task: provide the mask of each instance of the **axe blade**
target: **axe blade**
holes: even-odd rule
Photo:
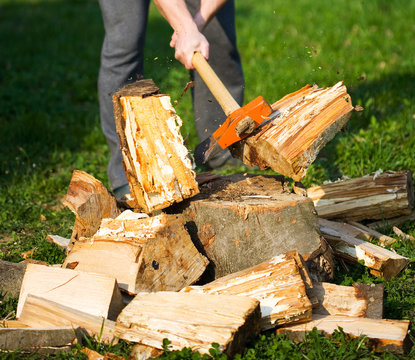
[[[200,143],[195,149],[194,153],[194,157],[196,164],[204,164],[210,159],[223,150],[218,143],[216,139],[212,136],[210,136]]]

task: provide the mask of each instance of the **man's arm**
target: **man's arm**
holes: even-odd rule
[[[192,56],[195,51],[200,51],[207,60],[209,56],[209,43],[201,32],[207,24],[227,0],[202,0],[200,8],[193,19],[186,5],[184,0],[153,0],[160,12],[170,24],[174,31],[170,45],[175,48],[175,58],[184,64],[187,69],[193,69]]]
[[[202,0],[199,10],[195,13],[194,18],[195,23],[198,27],[199,31],[203,31],[205,27],[216,14],[220,9],[226,2],[228,0]]]

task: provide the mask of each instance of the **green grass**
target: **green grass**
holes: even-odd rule
[[[96,86],[103,29],[98,2],[85,0],[0,0],[0,142],[2,146],[0,153],[0,259],[22,261],[21,253],[32,249],[34,258],[52,263],[60,263],[65,254],[44,240],[47,233],[70,237],[74,216],[60,205],[60,200],[65,193],[74,169],[84,170],[107,184],[106,165],[109,155],[99,122]],[[343,79],[355,104],[360,104],[365,110],[352,116],[347,132],[340,134],[324,148],[303,181],[306,186],[342,176],[361,176],[381,168],[385,170],[415,169],[415,24],[415,2],[396,0],[341,0],[330,2],[324,0],[287,2],[246,0],[236,2],[238,39],[246,80],[246,102],[260,94],[271,102],[309,83],[327,87]],[[190,93],[179,97],[189,78],[186,70],[174,60],[173,51],[167,46],[172,31],[152,6],[147,39],[145,73],[166,93],[179,102],[175,108],[184,121],[183,136],[188,138],[188,145],[192,150],[198,142],[193,125]],[[385,317],[414,320],[415,298],[415,251],[412,243],[399,243],[391,246],[400,254],[410,257],[412,262],[406,271],[389,282],[372,277],[362,266],[352,267],[350,273],[335,279],[339,283],[349,284],[355,280],[385,283]],[[259,338],[243,355],[244,359],[272,359],[293,350],[296,354],[301,352],[297,346],[278,337],[268,335]],[[317,359],[332,358],[334,347],[316,335],[321,353],[304,352],[304,358]],[[355,343],[347,339],[342,348],[345,358],[352,359]],[[15,305],[15,300],[3,300],[0,313],[5,317]],[[401,229],[415,236],[415,225],[408,223]],[[365,354],[360,358],[386,358],[391,355]],[[297,345],[306,349],[307,344]],[[242,171],[237,168],[228,171]]]
[[[398,359],[400,358],[388,352],[376,353],[370,349],[368,339],[363,336],[355,338],[348,337],[340,327],[330,338],[320,335],[316,329],[305,335],[305,340],[299,343],[295,343],[289,339],[284,335],[277,335],[272,332],[265,333],[258,336],[242,354],[238,354],[233,358],[236,360],[257,360],[261,359],[272,360],[286,359],[295,360],[315,360],[320,359],[351,360]],[[219,344],[213,344],[208,354],[203,355],[193,352],[191,348],[187,348],[177,351],[170,351],[168,347],[168,342],[166,339],[163,348],[166,352],[157,359],[164,360],[226,360],[227,356],[219,351]],[[406,359],[413,359],[413,354],[410,354]]]

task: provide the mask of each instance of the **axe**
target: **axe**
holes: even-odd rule
[[[194,156],[196,163],[204,163],[224,149],[236,142],[246,137],[254,131],[257,126],[267,119],[272,112],[272,108],[261,95],[241,108],[237,103],[200,52],[195,52],[192,59],[193,65],[208,87],[222,108],[227,117],[223,124],[209,137],[200,143],[195,149]]]

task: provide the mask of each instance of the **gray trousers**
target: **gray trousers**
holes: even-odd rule
[[[143,57],[148,16],[149,0],[99,0],[105,31],[105,35],[101,55],[101,62],[98,80],[98,93],[100,109],[101,126],[108,143],[111,154],[107,169],[107,174],[113,190],[128,183],[122,164],[122,157],[119,145],[119,139],[115,129],[112,100],[112,94],[127,83],[134,81],[143,76]],[[234,22],[234,0],[228,0],[215,17],[208,25],[203,32],[210,44],[210,54],[209,63],[232,94],[238,103],[242,104],[244,84],[242,69],[236,45],[236,38]],[[191,76],[195,83],[192,93],[195,124],[199,140],[203,140],[219,127],[226,117],[218,104],[200,77],[196,72],[191,71]],[[222,165],[230,157],[229,152],[223,152],[210,161],[209,165],[214,168]],[[198,7],[199,0],[187,0],[189,9],[193,14]],[[166,47],[170,39],[166,37]]]

